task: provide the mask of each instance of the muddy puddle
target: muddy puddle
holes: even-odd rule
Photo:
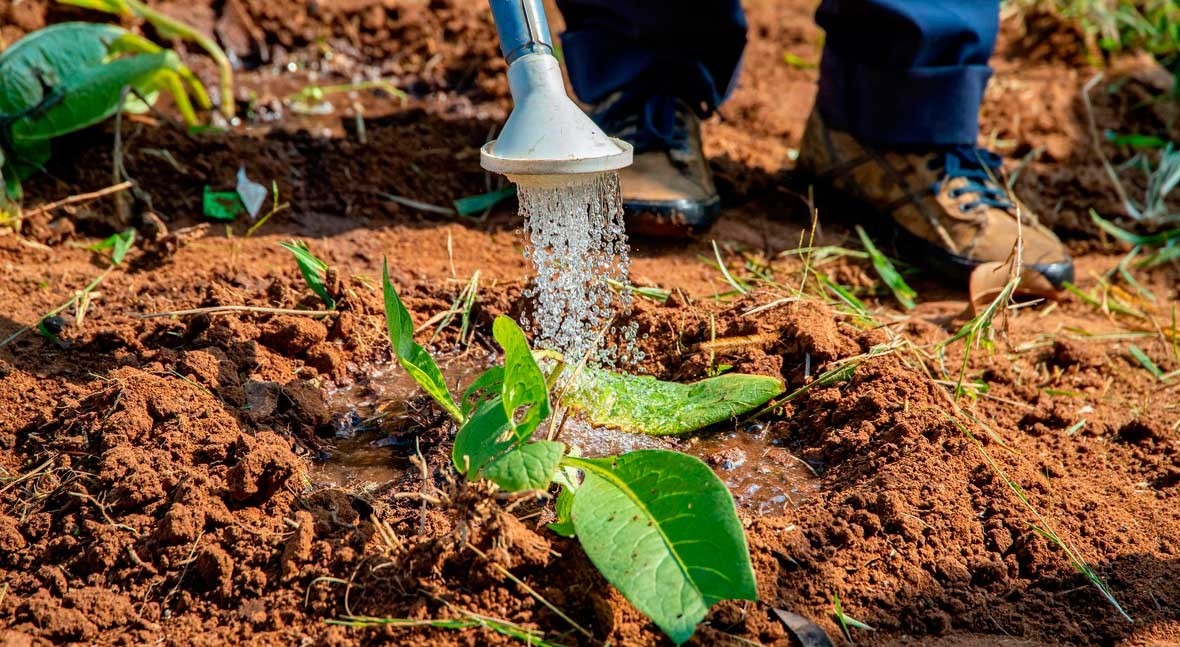
[[[759,514],[772,514],[799,504],[817,491],[818,478],[812,467],[773,441],[758,422],[739,427],[720,427],[707,434],[683,439],[636,434],[594,425],[570,416],[560,423],[559,439],[577,448],[583,456],[598,457],[642,449],[671,449],[697,456],[710,465],[730,490],[739,506]],[[336,436],[311,474],[317,485],[358,489],[378,488],[405,478],[414,468],[410,459],[415,453],[413,437],[403,431],[417,413],[408,407],[421,400],[418,387],[401,367],[389,366],[373,371],[367,381],[328,390],[328,403],[334,415]],[[469,355],[439,363],[445,377],[455,393],[494,363],[496,358]],[[547,432],[552,421],[547,421],[541,429]]]

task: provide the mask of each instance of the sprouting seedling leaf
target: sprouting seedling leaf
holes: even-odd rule
[[[744,534],[728,489],[706,464],[693,457],[667,450],[639,450],[615,458],[587,459],[568,457],[562,463],[582,469],[586,477],[573,498],[572,522],[585,552],[606,579],[678,644],[687,641],[713,604],[726,599],[757,600],[757,589]]]
[[[132,246],[135,239],[135,229],[129,229],[112,235],[103,240],[88,246],[84,249],[97,252],[112,249],[112,254],[111,260],[113,265],[117,265],[121,263]]]
[[[465,417],[482,401],[478,397],[480,393],[488,393],[501,394],[504,375],[504,370],[502,366],[493,366],[480,375],[464,390],[460,402]]]
[[[481,469],[480,476],[494,482],[502,489],[508,492],[516,492],[547,489],[552,480],[567,449],[564,443],[553,441],[535,441],[516,447],[494,458]]]
[[[486,193],[456,199],[453,203],[455,210],[460,216],[469,216],[481,213],[494,206],[502,201],[516,195],[516,186],[511,184],[504,188]]]
[[[540,423],[549,416],[550,406],[547,382],[533,356],[524,333],[511,318],[501,315],[493,322],[493,336],[505,351],[502,390],[502,399],[509,422],[512,426],[518,441],[527,440]]]
[[[1128,349],[1129,353],[1149,372],[1158,380],[1165,380],[1165,376],[1162,370],[1144,351],[1134,344],[1130,344]]]
[[[240,196],[236,191],[226,192],[213,191],[210,186],[205,186],[203,193],[203,212],[205,216],[214,220],[229,222],[235,221],[240,216],[247,213]]]
[[[465,417],[459,406],[454,400],[438,365],[425,349],[414,341],[413,336],[414,331],[411,317],[390,281],[387,261],[383,266],[383,291],[387,328],[393,350],[399,363],[420,386],[449,414],[461,424],[465,421]]]
[[[855,646],[855,642],[851,636],[850,627],[870,631],[875,631],[875,629],[869,625],[845,614],[843,610],[841,601],[838,594],[833,594],[833,616],[836,620],[849,643]]]
[[[908,310],[914,308],[917,294],[907,283],[891,262],[875,245],[862,227],[857,224],[856,229],[862,243],[865,248],[876,271],[884,283],[888,286],[898,303]]]
[[[295,240],[288,243],[283,243],[279,245],[293,254],[303,277],[310,290],[317,295],[329,310],[335,309],[336,305],[335,299],[329,294],[325,283],[328,265],[312,253],[304,242],[299,240]]]
[[[578,411],[594,424],[655,435],[675,435],[684,434],[732,419],[755,409],[783,392],[784,386],[780,379],[766,376],[734,374],[723,375],[688,384],[661,381],[649,376],[618,374],[586,366],[578,379],[571,384],[563,398],[562,404]]]
[[[574,537],[576,533],[571,516],[575,492],[567,487],[562,487],[557,497],[555,504],[555,509],[556,521],[546,526],[552,531],[557,534],[567,538]]]
[[[456,435],[452,449],[452,460],[458,472],[467,476],[469,480],[476,480],[482,468],[492,460],[514,446],[514,441],[504,408],[499,396],[480,403],[463,421]]]

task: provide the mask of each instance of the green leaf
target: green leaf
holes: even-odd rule
[[[214,220],[230,222],[245,214],[246,210],[237,192],[216,192],[206,185],[203,192],[203,212],[205,216]]]
[[[390,281],[387,261],[383,265],[383,290],[387,328],[393,350],[400,364],[421,387],[449,414],[458,422],[463,423],[465,416],[449,391],[442,373],[434,359],[419,345],[413,340],[413,322],[408,312]]]
[[[528,443],[513,449],[495,458],[482,468],[479,475],[492,481],[507,492],[516,492],[547,489],[553,479],[566,449],[565,444],[557,441],[538,441]]]
[[[875,269],[882,280],[889,288],[898,302],[907,310],[914,308],[917,294],[905,281],[889,259],[875,245],[861,226],[857,224],[856,229],[862,243],[869,255]]]
[[[551,531],[561,536],[569,538],[576,536],[576,531],[573,524],[572,517],[572,509],[575,496],[574,492],[568,487],[562,487],[557,497],[555,504],[555,511],[557,520],[547,526]]]
[[[4,163],[0,168],[0,174],[3,180],[3,197],[14,202],[20,202],[23,198],[23,191],[20,180],[15,169],[12,164]],[[7,201],[0,198],[0,207]]]
[[[479,403],[482,399],[474,397],[482,392],[500,394],[502,389],[504,370],[502,366],[493,366],[476,378],[465,390],[460,400],[464,416],[468,415]]]
[[[177,64],[176,54],[170,50],[152,54],[142,54],[117,59],[62,80],[33,112],[15,121],[10,128],[10,135],[13,146],[19,149],[31,142],[46,141],[100,122],[111,116],[119,109],[124,87],[133,87],[146,93],[154,89],[154,77],[161,70]]]
[[[294,255],[302,276],[311,291],[319,297],[327,309],[334,310],[336,306],[335,300],[328,292],[325,282],[328,265],[312,253],[306,244],[300,240],[295,240],[288,243],[280,243],[280,246],[289,251]],[[236,192],[232,194],[240,205]]]
[[[453,203],[455,210],[460,216],[468,216],[482,212],[494,206],[500,202],[516,194],[516,186],[511,184],[502,189],[482,194],[455,199]]]
[[[457,470],[472,480],[478,478],[479,472],[488,462],[513,446],[514,437],[501,401],[498,397],[482,402],[464,421],[456,435],[452,450],[452,460]]]
[[[128,229],[122,232],[114,234],[103,240],[86,247],[87,250],[96,252],[108,249],[112,249],[112,262],[115,266],[121,263],[132,246],[134,242],[136,233],[134,229]]]
[[[550,406],[547,381],[533,357],[524,333],[511,318],[501,315],[493,323],[493,335],[505,352],[502,391],[502,399],[505,411],[519,441],[527,440],[536,428],[550,413]]]
[[[675,435],[687,433],[726,421],[751,411],[783,392],[785,386],[779,379],[765,376],[730,374],[710,378],[688,385],[657,380],[652,377],[610,373],[600,369],[585,367],[578,380],[571,385],[563,399],[562,404],[579,411],[594,424],[654,435]]]
[[[641,450],[610,459],[566,458],[564,463],[584,470],[585,479],[574,497],[572,508],[573,525],[586,554],[608,581],[678,644],[688,640],[714,603],[727,599],[757,600],[756,583],[743,530],[728,490],[707,465],[693,457],[668,450]]]
[[[84,75],[104,63],[112,43],[129,32],[115,25],[92,23],[68,22],[53,25],[30,33],[0,53],[0,114],[17,117],[41,105],[68,78]]]

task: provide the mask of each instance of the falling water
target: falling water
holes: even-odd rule
[[[537,347],[557,350],[574,362],[587,357],[593,363],[607,365],[629,364],[639,360],[635,342],[636,324],[620,327],[611,323],[630,308],[630,294],[619,286],[628,286],[629,256],[623,222],[617,172],[548,176],[514,176],[527,243],[526,252],[536,271],[535,283],[524,293],[533,303],[532,317],[524,323],[534,332]],[[621,337],[622,343],[610,342]]]

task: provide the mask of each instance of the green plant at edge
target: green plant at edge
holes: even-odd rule
[[[139,0],[57,0],[62,4],[70,5],[104,12],[125,17],[134,16],[151,24],[163,38],[185,40],[197,44],[212,58],[218,67],[220,80],[220,110],[225,119],[232,119],[235,113],[234,96],[233,67],[227,55],[214,39],[194,27],[172,18],[156,10]]]
[[[42,168],[49,160],[53,138],[99,123],[121,110],[144,111],[164,90],[172,96],[183,119],[190,125],[197,123],[189,93],[200,107],[209,108],[209,98],[198,78],[181,63],[176,53],[115,25],[70,22],[57,24],[29,33],[0,54],[0,174],[3,180],[0,195],[0,209],[6,200],[17,202],[22,198],[20,182]]]
[[[457,403],[450,393],[434,360],[413,339],[413,325],[389,278],[387,265],[382,272],[388,331],[399,363],[459,424],[452,452],[453,465],[469,480],[489,480],[508,493],[561,487],[556,506],[559,517],[551,529],[564,535],[577,537],[587,556],[609,582],[679,645],[689,639],[714,602],[729,599],[756,600],[757,589],[744,533],[729,491],[707,465],[694,457],[667,450],[642,450],[604,458],[583,458],[572,455],[564,442],[532,439],[534,432],[551,412],[550,382],[535,360],[524,333],[514,321],[502,315],[493,323],[493,336],[504,352],[504,365],[489,368],[467,388]]]

